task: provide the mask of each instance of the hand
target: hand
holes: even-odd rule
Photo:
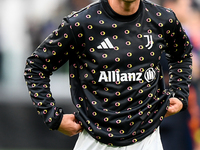
[[[71,114],[64,114],[60,125],[58,129],[58,131],[59,131],[64,134],[69,136],[73,136],[79,133],[80,131],[81,133],[83,129],[80,124],[77,123],[77,118],[76,120],[75,115]]]
[[[169,99],[170,103],[168,110],[165,116],[166,117],[168,117],[177,113],[180,112],[183,107],[183,103],[177,98],[173,97]]]

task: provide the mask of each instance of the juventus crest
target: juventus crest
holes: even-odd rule
[[[153,39],[152,35],[145,35],[143,36],[147,38],[147,44],[144,46],[148,49],[151,49],[153,46]]]

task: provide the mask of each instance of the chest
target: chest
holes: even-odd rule
[[[106,18],[97,17],[91,22],[85,23],[82,27],[82,33],[79,33],[79,35],[83,40],[82,44],[84,44],[84,49],[81,53],[81,60],[84,61],[106,67],[115,65],[116,67],[135,66],[139,64],[144,65],[148,64],[148,66],[152,64],[157,64],[160,60],[162,51],[164,50],[166,46],[164,38],[164,33],[162,27],[163,24],[153,20],[147,16],[148,17],[141,17],[131,22],[120,22]]]

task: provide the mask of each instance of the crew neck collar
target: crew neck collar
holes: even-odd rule
[[[111,7],[108,2],[108,0],[101,0],[102,4],[102,5],[104,9],[107,13],[107,14],[113,18],[114,19],[118,21],[127,22],[131,21],[135,19],[139,16],[142,11],[143,5],[142,6],[142,1],[140,1],[139,10],[138,8],[137,12],[132,15],[127,16],[121,15],[115,12]]]

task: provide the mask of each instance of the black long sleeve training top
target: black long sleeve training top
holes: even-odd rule
[[[173,96],[177,97],[183,104],[183,110],[187,108],[187,104],[189,91],[189,87],[191,80],[192,65],[191,52],[192,47],[188,38],[181,26],[173,11],[151,3],[145,0],[141,1],[138,11],[134,14],[130,16],[122,16],[114,12],[109,5],[107,0],[102,0],[92,4],[87,7],[64,18],[57,30],[53,31],[37,49],[33,53],[27,60],[25,71],[25,77],[30,93],[31,98],[39,113],[48,127],[53,130],[58,128],[62,119],[63,113],[62,108],[57,108],[50,89],[50,75],[67,61],[69,61],[70,72],[69,72],[72,100],[78,111],[75,115],[79,122],[92,137],[99,141],[109,145],[122,146],[131,144],[141,140],[156,130],[162,121],[169,105],[169,98]],[[160,63],[161,55],[165,50],[169,62],[170,76],[170,89],[165,88],[162,70]]]

